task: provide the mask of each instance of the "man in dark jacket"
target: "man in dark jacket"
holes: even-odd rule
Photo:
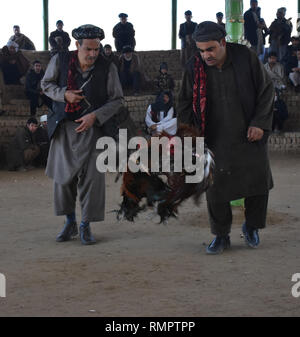
[[[50,98],[43,93],[40,83],[44,75],[44,71],[42,69],[40,61],[36,60],[33,64],[33,70],[32,68],[26,77],[25,90],[26,95],[30,101],[30,108],[31,116],[35,116],[37,107],[41,107],[44,104],[50,108],[52,107],[52,102]]]
[[[8,148],[7,155],[8,169],[12,171],[16,170],[20,170],[25,171],[27,166],[31,165],[40,152],[40,149],[36,142],[34,135],[38,127],[38,121],[32,117],[27,121],[26,126],[18,129],[14,138]]]
[[[68,48],[71,42],[71,40],[68,33],[62,30],[64,25],[62,20],[57,20],[56,25],[57,29],[50,34],[49,41],[51,48],[51,56],[55,55],[57,52],[64,51],[68,51]]]
[[[135,37],[135,31],[132,24],[131,23],[127,21],[128,15],[124,13],[120,13],[119,15],[120,21],[117,25],[114,26],[113,31],[113,36],[115,39],[115,45],[117,52],[122,52],[123,47],[128,45],[132,47],[133,51],[134,49],[136,44]]]
[[[4,81],[5,85],[19,85],[21,84],[20,80],[27,72],[30,65],[29,61],[26,58],[19,49],[18,44],[12,41],[8,41],[7,45],[3,47],[0,53],[0,67],[3,73]]]
[[[197,25],[197,23],[196,23],[191,20],[192,18],[192,13],[189,9],[185,12],[185,16],[186,22],[181,24],[180,23],[179,33],[179,37],[181,40],[181,61],[182,67],[184,67],[189,58],[193,55],[196,50],[196,46],[192,36]]]
[[[45,167],[47,163],[47,160],[50,144],[47,127],[47,115],[42,115],[40,118],[40,125],[37,129],[35,133],[35,138],[36,142],[40,149],[40,152],[37,158],[35,158],[34,162],[34,166],[41,167]]]
[[[258,7],[258,1],[256,0],[251,0],[250,3],[250,9],[245,12],[244,15],[244,29],[245,39],[247,39],[250,43],[253,50],[257,50],[258,40],[258,32],[260,15],[261,11],[260,7]]]
[[[221,12],[220,12],[216,13],[216,15],[217,23],[222,26],[223,26],[224,30],[226,26],[224,22],[223,24],[223,20],[224,14]]]
[[[207,248],[207,254],[218,254],[231,245],[229,236],[232,220],[230,201],[245,197],[245,213],[246,221],[243,225],[243,232],[247,246],[255,248],[259,243],[258,229],[265,227],[269,190],[273,185],[267,152],[267,143],[268,133],[272,130],[274,89],[273,84],[256,55],[252,50],[242,45],[227,43],[225,39],[226,33],[223,27],[213,22],[206,21],[198,25],[194,35],[199,52],[188,63],[184,74],[177,107],[179,122],[193,125],[199,128],[209,149],[214,153],[216,166],[214,173],[214,183],[207,192],[207,203],[212,233],[217,236]]]
[[[131,46],[124,46],[122,50],[122,54],[119,60],[119,75],[123,90],[127,90],[131,91],[132,89],[134,95],[138,95],[141,88],[141,84],[142,74],[143,73],[140,60],[138,54],[134,52]]]
[[[290,41],[291,36],[292,28],[291,22],[285,18],[285,8],[279,8],[276,13],[277,19],[274,20],[269,28],[270,36],[269,40],[270,44],[269,52],[276,52],[278,56],[279,62],[283,63],[286,56],[287,51],[287,47]]]

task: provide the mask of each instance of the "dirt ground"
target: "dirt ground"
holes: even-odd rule
[[[98,242],[95,246],[83,246],[78,238],[66,243],[56,243],[55,238],[62,227],[63,218],[53,216],[52,193],[52,181],[45,176],[42,169],[19,173],[0,171],[0,272],[6,276],[6,298],[0,298],[0,316],[91,316],[120,317],[161,316],[170,317],[189,316],[193,317],[210,316],[300,316],[300,297],[294,298],[291,293],[293,274],[300,272],[300,237],[299,233],[300,219],[300,155],[271,155],[275,187],[270,194],[268,222],[267,228],[260,232],[261,244],[257,250],[247,248],[241,236],[241,225],[243,221],[242,209],[234,207],[234,220],[231,236],[232,248],[219,256],[206,256],[204,247],[214,238],[210,233],[205,202],[198,208],[189,200],[180,209],[179,220],[173,219],[166,225],[157,224],[156,219],[148,219],[151,214],[145,213],[134,223],[116,221],[116,214],[109,211],[116,209],[121,199],[119,194],[120,182],[114,184],[114,174],[107,174],[107,190],[106,221],[92,224],[92,230]],[[80,210],[76,214],[80,219]]]

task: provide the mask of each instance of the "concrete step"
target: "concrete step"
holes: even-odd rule
[[[269,138],[268,144],[268,148],[270,152],[287,152],[300,153],[300,132],[284,132],[282,133],[273,133]]]

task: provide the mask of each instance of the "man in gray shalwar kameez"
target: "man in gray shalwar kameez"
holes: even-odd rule
[[[59,53],[51,59],[41,84],[43,90],[53,101],[52,111],[48,115],[48,130],[51,142],[47,164],[46,174],[54,180],[54,206],[56,215],[66,215],[66,222],[62,232],[56,237],[58,242],[68,241],[78,233],[75,214],[76,197],[78,190],[82,214],[82,219],[80,225],[80,237],[82,244],[91,244],[96,242],[90,231],[90,222],[104,221],[105,193],[105,175],[96,170],[96,160],[99,153],[96,149],[96,143],[99,137],[106,135],[107,125],[113,121],[113,117],[123,105],[123,94],[118,75],[116,66],[104,59],[100,52],[100,42],[104,37],[103,29],[90,25],[85,25],[73,30],[72,35],[76,40],[77,51]]]
[[[212,22],[207,21],[198,25],[194,35],[199,52],[188,62],[184,75],[177,108],[179,122],[194,125],[200,129],[207,145],[215,156],[214,184],[207,191],[207,204],[212,233],[217,236],[207,248],[207,254],[217,254],[230,247],[230,232],[232,220],[230,201],[245,197],[245,216],[246,220],[242,227],[246,243],[249,247],[256,248],[259,243],[258,229],[265,227],[269,191],[273,186],[267,151],[267,139],[272,127],[274,90],[273,84],[255,53],[246,47],[238,44],[226,43],[225,39],[226,33],[223,27]]]

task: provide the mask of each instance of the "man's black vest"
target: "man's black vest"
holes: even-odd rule
[[[107,87],[107,83],[110,61],[106,60],[100,55],[99,55],[95,63],[95,67],[90,72],[88,79],[83,79],[81,74],[77,71],[75,81],[78,89],[89,79],[88,83],[83,87],[83,94],[89,103],[88,105],[83,99],[80,104],[82,107],[80,111],[75,113],[65,113],[66,102],[61,102],[53,101],[52,106],[52,111],[49,111],[47,119],[49,139],[52,137],[57,127],[61,121],[66,119],[71,120],[75,120],[103,106],[108,101]],[[58,84],[60,88],[67,87],[67,81],[70,57],[72,52],[63,52],[59,54],[59,73]]]

